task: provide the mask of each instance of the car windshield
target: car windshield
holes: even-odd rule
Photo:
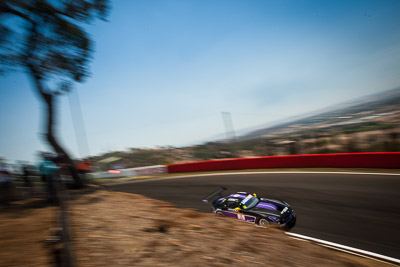
[[[250,194],[240,202],[240,207],[243,209],[248,209],[252,208],[257,205],[259,201],[258,198]]]

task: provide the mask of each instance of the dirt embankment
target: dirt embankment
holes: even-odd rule
[[[75,194],[70,205],[70,214],[74,252],[77,266],[229,266],[233,265],[254,266],[391,266],[387,264],[346,254],[306,242],[290,238],[279,230],[261,228],[231,219],[222,218],[185,209],[179,209],[168,203],[150,199],[137,195],[104,191],[95,191]],[[31,199],[14,203],[13,206],[0,208],[0,266],[51,266],[50,248],[42,241],[49,233],[49,228],[55,226],[57,217],[56,209],[42,204],[40,200]]]

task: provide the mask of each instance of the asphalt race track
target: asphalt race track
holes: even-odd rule
[[[259,196],[287,201],[294,209],[297,216],[297,223],[292,232],[345,245],[400,259],[400,175],[331,173],[242,173],[241,174],[215,175],[174,179],[155,179],[137,180],[132,182],[109,184],[109,188],[116,191],[141,194],[151,198],[167,201],[183,208],[193,208],[203,212],[209,212],[211,207],[200,200],[204,197],[221,186],[228,187],[229,192],[244,191],[255,192]]]

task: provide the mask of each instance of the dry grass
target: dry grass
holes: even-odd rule
[[[231,219],[222,218],[185,209],[179,209],[168,203],[143,197],[139,195],[102,191],[74,193],[70,211],[73,245],[77,266],[226,266],[235,265],[250,266],[254,265],[268,266],[390,266],[386,264],[338,252],[306,242],[292,239],[279,230],[261,228]],[[0,266],[47,266],[51,262],[50,251],[43,241],[48,233],[48,229],[55,226],[56,208],[37,204],[33,209],[31,200],[17,202],[12,207],[2,208],[0,215]]]

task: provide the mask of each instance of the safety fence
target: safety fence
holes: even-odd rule
[[[369,153],[351,153],[329,154],[292,155],[284,156],[275,156],[248,158],[225,159],[173,164],[168,165],[168,173],[196,172],[205,171],[235,170],[244,169],[288,168],[376,168],[395,169],[400,168],[400,152],[373,152]]]
[[[156,166],[151,166],[132,168],[125,169],[111,170],[106,171],[102,172],[94,172],[89,174],[90,178],[95,179],[100,179],[117,178],[126,177],[147,176],[158,175],[167,173],[167,166],[163,165],[154,165]]]

